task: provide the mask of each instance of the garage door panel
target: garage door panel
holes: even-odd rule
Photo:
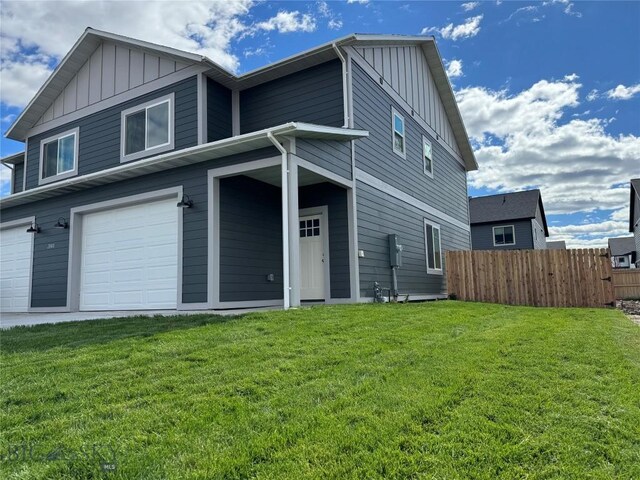
[[[175,198],[84,215],[83,226],[80,309],[84,310],[129,309],[172,309],[177,307],[177,277],[178,254],[177,247],[178,214]]]
[[[0,310],[7,312],[24,312],[28,310],[29,304],[29,291],[33,235],[26,232],[27,225],[0,230]]]

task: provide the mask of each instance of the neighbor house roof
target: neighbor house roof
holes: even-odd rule
[[[619,237],[615,238],[609,238],[608,242],[612,257],[613,256],[618,256],[627,255],[635,252],[635,241],[634,237]]]
[[[5,164],[10,164],[14,165],[18,163],[23,163],[24,161],[25,152],[23,151],[21,152],[15,153],[7,156],[1,159],[0,158],[0,163]]]
[[[566,242],[564,241],[547,241],[546,244],[547,249],[566,249]]]
[[[635,207],[635,195],[640,199],[640,178],[635,179],[630,179],[630,205],[629,228],[629,232],[634,232],[634,227],[635,227],[634,223],[635,215],[634,211]]]
[[[507,221],[531,219],[536,217],[537,206],[539,206],[541,212],[545,234],[547,237],[549,235],[540,190],[536,189],[510,193],[479,197],[469,197],[470,224],[477,224]]]
[[[206,68],[206,75],[229,88],[242,90],[309,67],[337,58],[335,46],[360,45],[420,45],[433,76],[436,87],[443,100],[443,105],[449,120],[467,170],[477,170],[477,163],[441,57],[432,36],[377,35],[365,34],[351,34],[240,75],[233,74],[208,58],[204,56],[90,28],[87,28],[83,34],[53,72],[31,101],[7,131],[6,136],[15,140],[23,141],[29,131],[42,116],[103,40],[131,46],[146,52],[159,53],[180,62],[201,65]]]

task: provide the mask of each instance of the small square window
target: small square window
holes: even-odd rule
[[[41,141],[40,146],[40,161],[39,184],[47,183],[72,176],[77,174],[78,143],[79,129],[75,129],[64,133]]]
[[[494,246],[515,245],[515,235],[513,226],[501,226],[497,227],[493,227]]]
[[[124,111],[122,113],[121,140],[122,144],[121,161],[135,160],[151,154],[164,152],[173,149],[173,137],[174,93]]]

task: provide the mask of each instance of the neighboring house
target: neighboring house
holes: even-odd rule
[[[351,35],[245,74],[234,76],[205,57],[88,28],[8,131],[6,136],[25,143],[26,155],[3,159],[13,165],[13,193],[0,202],[2,310],[39,311],[193,309],[218,309],[276,305],[295,306],[303,301],[344,302],[371,301],[375,282],[387,289],[392,283],[389,234],[396,234],[402,249],[402,264],[397,273],[399,291],[417,299],[442,298],[446,293],[444,251],[471,248],[466,187],[468,171],[478,168],[442,61],[432,36]]]
[[[636,247],[634,237],[619,237],[617,238],[609,238],[608,242],[608,246],[611,252],[611,256],[612,266],[615,268],[628,268],[635,267],[636,255]]]
[[[546,249],[546,239],[549,235],[540,191],[536,189],[527,191],[479,197],[470,197],[469,202],[472,243],[473,250],[535,249]]]
[[[630,207],[629,226],[629,230],[634,236],[635,242],[636,266],[640,267],[640,178],[630,180]]]
[[[566,245],[565,241],[547,241],[546,244],[546,249],[559,249],[564,250],[566,249]]]

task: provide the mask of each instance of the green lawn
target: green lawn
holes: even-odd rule
[[[360,478],[491,479],[593,478],[640,479],[640,328],[615,310],[521,308],[445,301],[425,304],[339,306],[257,313],[231,319],[209,316],[121,319],[12,329],[1,333],[0,412],[0,479],[69,479]]]

